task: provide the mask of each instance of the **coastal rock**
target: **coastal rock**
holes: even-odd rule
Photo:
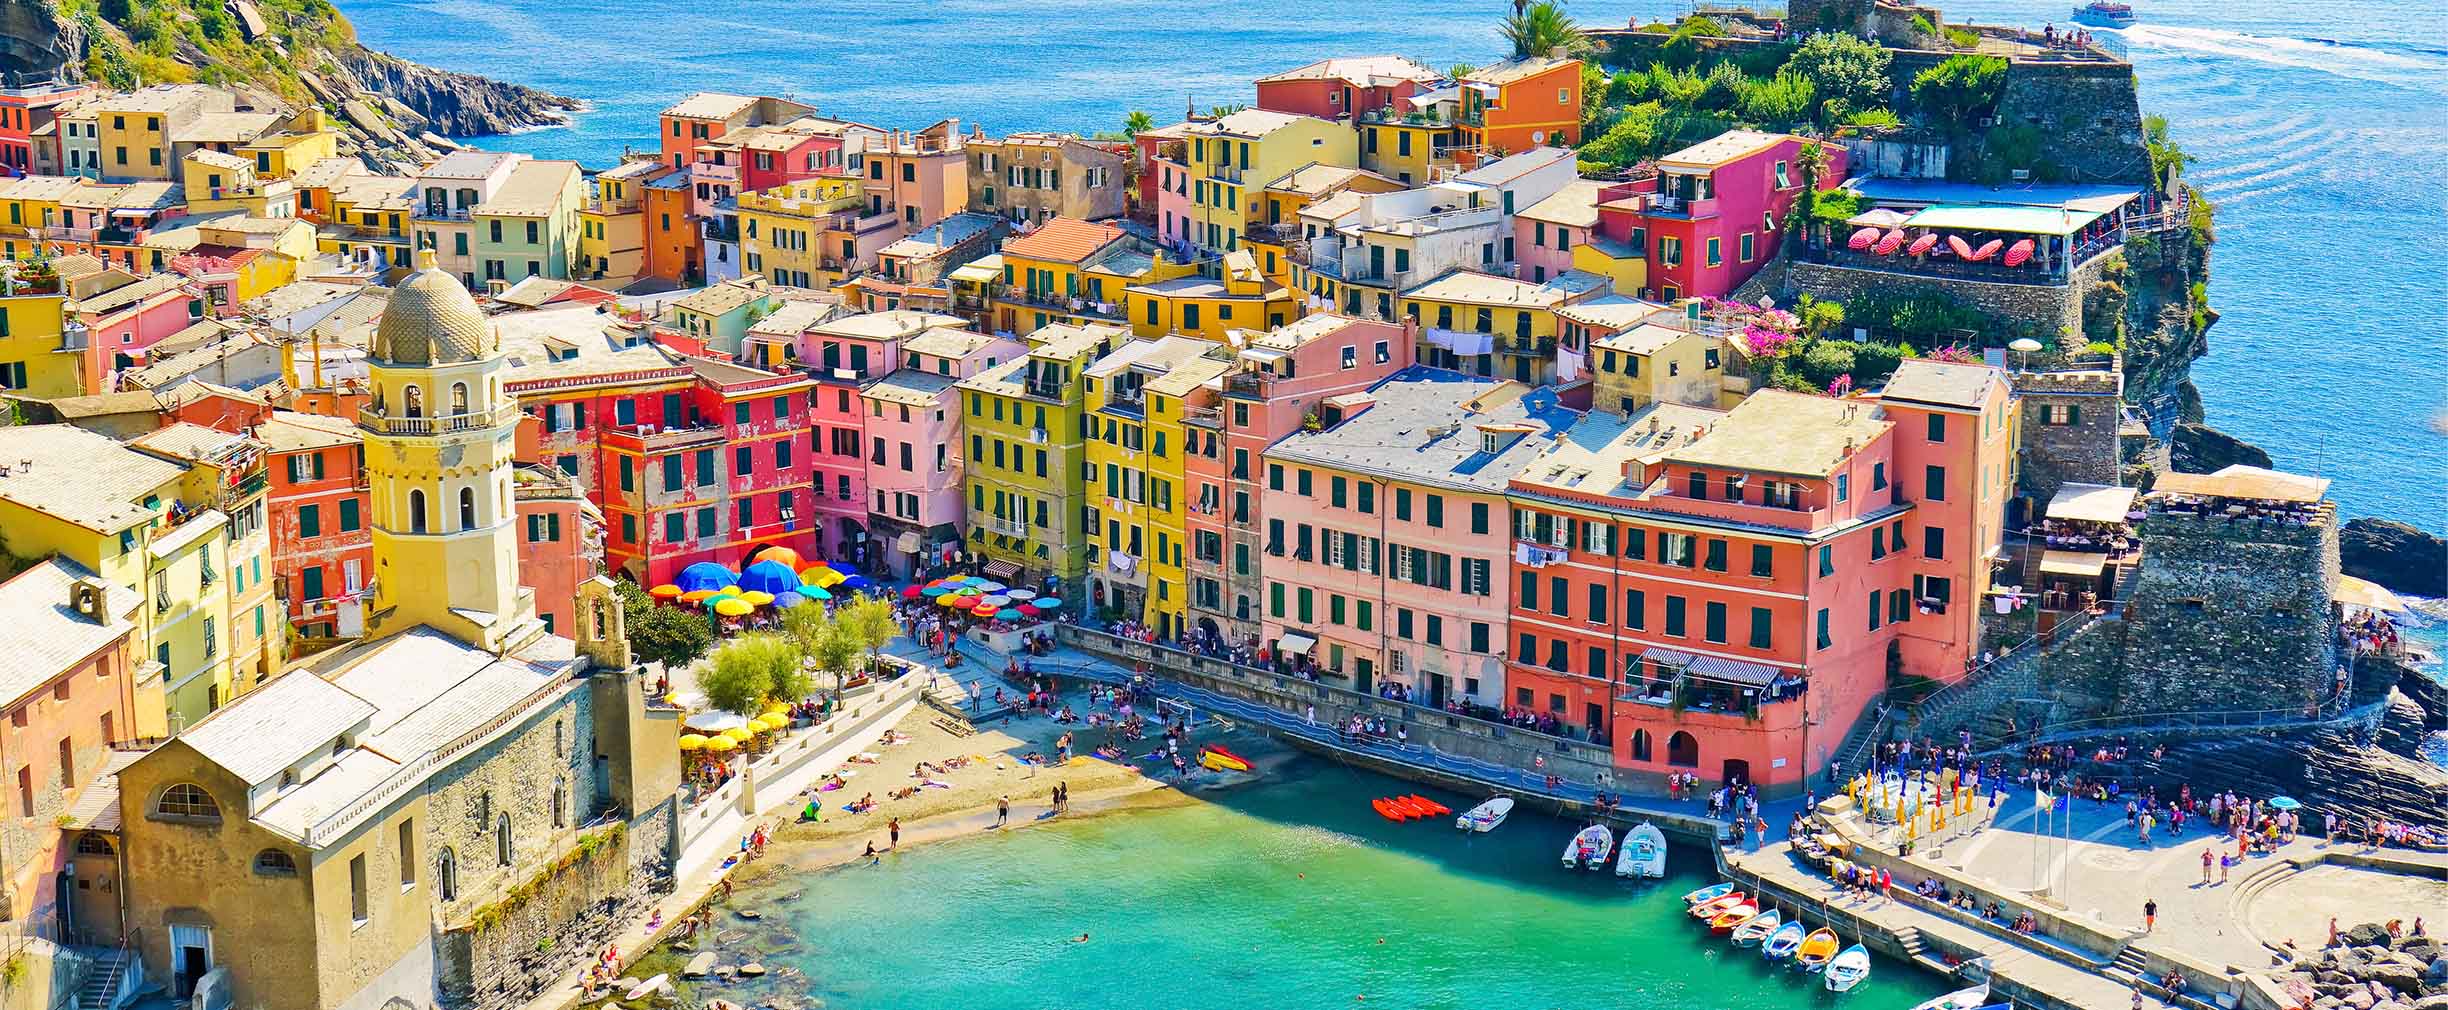
[[[2372,947],[2387,947],[2392,939],[2383,925],[2375,923],[2363,923],[2352,927],[2341,935],[2341,941],[2355,948]],[[2354,955],[2359,959],[2365,955],[2358,949]]]
[[[2419,991],[2421,980],[2420,968],[2391,960],[2362,965],[2349,973],[2359,981],[2384,985],[2395,992],[2410,993]]]
[[[2175,471],[2186,473],[2211,473],[2235,464],[2267,468],[2273,465],[2272,457],[2258,447],[2203,423],[2186,422],[2175,425],[2171,433],[2171,462]]]
[[[2370,1010],[2378,1002],[2366,988],[2357,986],[2348,990],[2340,997],[2344,1006],[2351,1007],[2355,1010]]]
[[[385,53],[359,47],[336,55],[361,90],[391,99],[423,121],[420,125],[445,136],[473,136],[503,133],[564,122],[577,101],[532,88],[459,72],[439,70],[403,60]]]
[[[759,962],[750,962],[740,966],[737,973],[744,977],[757,977],[767,974],[767,969]]]
[[[2412,1004],[2413,1010],[2448,1010],[2448,993],[2422,997]]]
[[[2396,592],[2425,597],[2448,597],[2448,541],[2399,521],[2366,517],[2350,520],[2341,527],[2339,538],[2340,566],[2345,573],[2376,582]]]

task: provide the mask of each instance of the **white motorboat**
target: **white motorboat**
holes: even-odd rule
[[[2130,27],[2136,22],[2136,15],[2131,4],[2109,0],[2095,0],[2085,6],[2074,9],[2072,17],[2077,23],[2095,27],[2120,29]]]
[[[1844,993],[1867,978],[1871,969],[1870,955],[1864,946],[1858,943],[1847,948],[1831,960],[1824,972],[1824,984],[1827,991]]]
[[[1978,986],[1957,991],[1917,1005],[1913,1010],[1978,1010],[1985,1005],[1989,995],[1989,985],[1985,983]]]
[[[1578,832],[1563,850],[1562,863],[1567,869],[1596,868],[1603,867],[1613,849],[1614,839],[1611,831],[1602,825],[1591,825]]]
[[[1512,798],[1499,796],[1482,803],[1457,816],[1456,829],[1479,833],[1486,833],[1501,825],[1509,814],[1515,802]]]
[[[1643,822],[1625,833],[1615,871],[1617,876],[1659,879],[1665,875],[1667,845],[1663,833],[1651,823]]]
[[[1762,943],[1761,951],[1763,957],[1772,962],[1782,961],[1791,957],[1802,944],[1808,931],[1797,915],[1796,920],[1784,923]]]

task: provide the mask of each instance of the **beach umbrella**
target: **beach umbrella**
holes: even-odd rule
[[[844,561],[834,561],[828,563],[828,567],[846,576],[856,574],[857,569],[854,564]]]
[[[1007,597],[1015,601],[1024,601],[1034,599],[1037,595],[1034,591],[1023,589],[1008,589],[1004,593]]]
[[[649,595],[657,599],[668,600],[681,596],[685,591],[679,586],[669,583],[656,586],[648,590]]]
[[[732,597],[718,600],[714,602],[713,609],[716,614],[731,617],[745,616],[754,610],[753,606],[741,598]]]
[[[802,605],[808,600],[805,596],[797,592],[784,592],[774,598],[773,605],[779,608],[786,609]]]
[[[707,751],[720,753],[733,751],[737,748],[738,742],[729,736],[709,738],[702,749]]]
[[[2002,261],[2008,267],[2019,266],[2031,259],[2035,248],[2033,240],[2029,239],[2020,239],[2008,247]]]
[[[717,710],[711,710],[694,713],[684,722],[684,727],[689,730],[710,735],[717,735],[729,729],[743,725],[745,721],[743,717],[733,713]]]
[[[940,585],[928,586],[919,594],[929,599],[935,599],[950,595],[954,595],[953,590]]]
[[[753,562],[773,561],[790,568],[795,572],[802,566],[802,560],[798,552],[786,546],[774,545],[765,548],[755,553],[752,557]]]
[[[840,583],[841,587],[848,590],[857,591],[869,590],[875,588],[875,583],[862,576],[851,576]]]
[[[1007,620],[1019,620],[1024,616],[1021,610],[1017,609],[1007,608],[1000,611],[995,615],[998,619]]]
[[[845,580],[846,576],[840,572],[828,567],[817,566],[806,570],[801,573],[802,578],[806,583],[828,588]]]
[[[689,603],[701,603],[717,595],[719,591],[712,589],[701,589],[685,592],[678,597],[680,602]]]
[[[983,617],[993,617],[999,608],[985,604],[981,602],[970,611],[976,616]]]
[[[761,733],[770,732],[779,728],[786,723],[769,715],[762,715],[750,721],[749,726],[756,732]]]
[[[1907,250],[1908,254],[1917,257],[1925,255],[1938,243],[1940,237],[1934,232],[1927,232],[1912,241]]]
[[[977,583],[977,587],[989,593],[999,593],[1004,591],[1008,588],[1004,584],[999,582],[989,580]]]
[[[937,603],[941,606],[948,609],[957,609],[964,606],[963,600],[968,598],[956,595],[944,595],[937,598]]]
[[[2003,246],[2003,241],[1999,239],[1991,239],[1975,249],[1969,259],[1976,262],[1986,260],[1995,255]]]
[[[923,591],[920,586],[914,584],[904,588],[902,595],[904,599],[915,599],[920,597]]]
[[[1043,611],[1033,603],[1025,603],[1016,608],[1024,615],[1030,617],[1037,617],[1042,615]]]
[[[829,590],[811,585],[802,585],[794,592],[808,599],[819,600],[829,600],[833,598],[833,594]]]
[[[986,595],[979,600],[982,605],[990,605],[998,608],[1008,605],[1011,601],[1008,596],[1000,595]]]
[[[2287,811],[2298,810],[2301,806],[2299,801],[2287,796],[2279,796],[2269,800],[2269,806],[2276,810]]]
[[[754,606],[760,606],[772,603],[776,598],[776,594],[759,590],[750,590],[739,594],[739,598]]]
[[[1873,251],[1880,255],[1891,255],[1904,245],[1906,241],[1905,233],[1900,228],[1891,230],[1880,238]]]
[[[685,567],[673,581],[684,590],[718,589],[736,583],[738,576],[728,568],[714,562],[698,562]]]
[[[1047,597],[1041,597],[1032,602],[1043,611],[1051,611],[1060,609],[1063,605],[1063,601],[1059,598]]]
[[[1972,256],[1972,247],[1960,234],[1947,237],[1946,242],[1948,247],[1957,257],[1969,260]]]
[[[789,566],[776,561],[762,561],[750,566],[740,577],[739,581],[743,588],[771,593],[786,591],[802,583],[797,572]]]
[[[743,720],[742,724],[724,731],[721,735],[736,742],[745,743],[752,739],[755,731]]]
[[[1860,228],[1854,232],[1848,241],[1848,247],[1854,250],[1862,250],[1867,249],[1877,242],[1881,234],[1881,228],[1873,226]]]
[[[678,741],[679,749],[685,752],[699,750],[705,747],[709,738],[698,734],[683,734]]]

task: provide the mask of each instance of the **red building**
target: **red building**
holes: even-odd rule
[[[592,504],[574,478],[556,469],[524,463],[513,473],[520,584],[532,591],[536,613],[548,632],[569,633],[575,626],[576,587],[602,571],[605,526],[601,512]]]
[[[1648,275],[1638,297],[1666,302],[1685,297],[1723,297],[1741,285],[1777,254],[1791,209],[1804,184],[1805,138],[1751,131],[1731,131],[1659,159],[1657,178],[1607,187],[1599,195],[1597,230],[1602,237],[1646,253]],[[1846,153],[1839,145],[1823,146],[1828,162],[1819,175],[1819,188],[1832,190],[1844,177]]]
[[[32,174],[37,163],[32,146],[34,133],[55,122],[58,107],[92,93],[90,83],[65,83],[45,81],[0,87],[0,172],[17,176]]]
[[[1774,794],[1798,793],[1897,673],[1950,681],[1964,674],[1979,639],[1974,603],[1984,590],[2012,464],[2011,412],[2003,377],[1992,368],[1935,364],[1900,375],[1886,400],[1764,391],[1728,412],[1658,403],[1630,415],[1594,412],[1513,480],[1515,551],[1509,701],[1609,745],[1624,776],[1647,781],[1686,771],[1712,782],[1750,782]]]
[[[272,568],[278,575],[290,622],[299,637],[355,637],[363,632],[362,606],[373,571],[361,434],[352,420],[277,410],[251,428],[251,434],[267,446],[268,504]]]
[[[1433,87],[1442,80],[1440,74],[1399,55],[1331,58],[1257,80],[1256,85],[1258,109],[1336,120],[1366,116],[1384,109],[1398,116],[1411,111],[1408,98]]]

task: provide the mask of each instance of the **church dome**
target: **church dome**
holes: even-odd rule
[[[457,278],[438,268],[432,250],[418,250],[418,269],[396,286],[388,298],[369,351],[372,358],[381,364],[414,366],[462,363],[482,359],[491,349],[491,324],[472,296]]]

